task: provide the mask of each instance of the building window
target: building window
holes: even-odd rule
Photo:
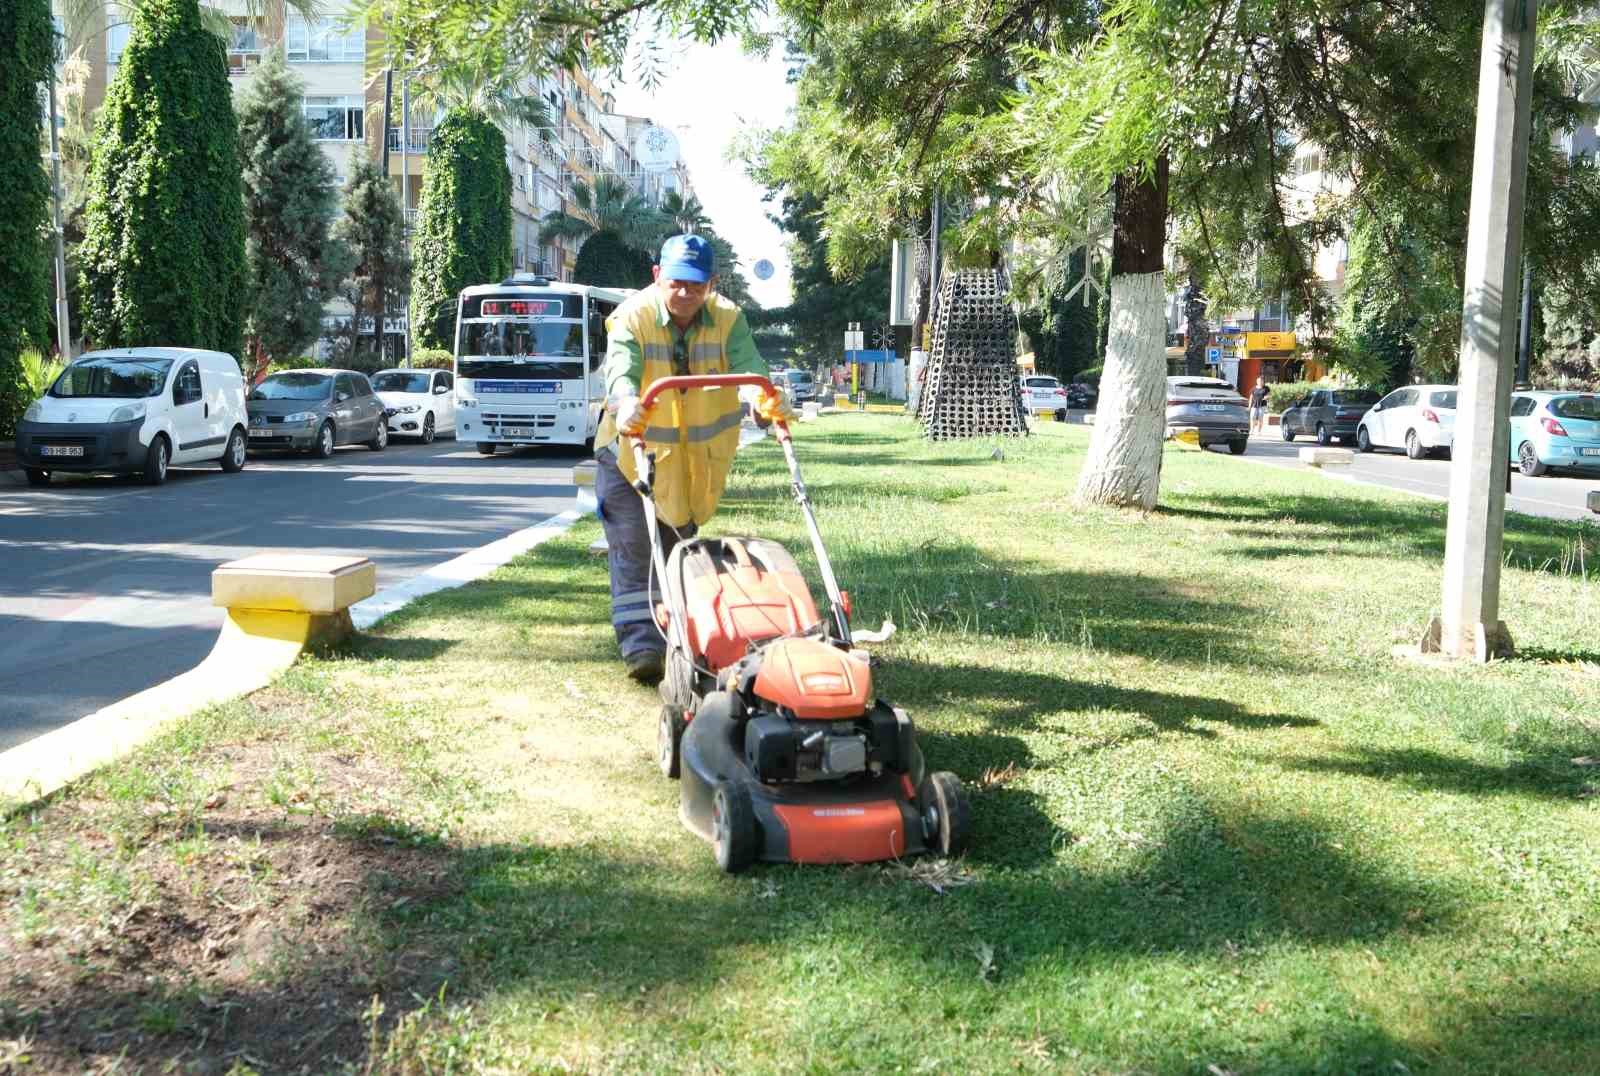
[[[107,62],[111,64],[119,63],[121,56],[128,44],[131,34],[131,23],[123,22],[110,27],[106,34]]]
[[[304,62],[360,62],[364,60],[365,30],[360,26],[345,31],[333,20],[320,20],[309,22],[301,16],[290,16],[286,27],[285,40],[286,58],[291,61]]]
[[[310,123],[314,139],[330,141],[359,141],[363,138],[364,104],[363,99],[347,96],[305,96],[304,101],[304,113]]]

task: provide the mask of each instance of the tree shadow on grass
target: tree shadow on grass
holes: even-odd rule
[[[1433,561],[1443,559],[1447,506],[1433,501],[1405,504],[1368,497],[1330,493],[1326,495],[1266,493],[1258,495],[1222,493],[1165,495],[1155,511],[1156,515],[1229,523],[1228,534],[1237,539],[1265,539],[1281,542],[1288,528],[1312,527],[1335,528],[1333,535],[1302,534],[1299,555],[1317,556],[1350,552],[1350,544],[1399,545],[1407,556]],[[1520,568],[1552,574],[1576,574],[1575,549],[1578,541],[1587,541],[1592,549],[1596,539],[1595,525],[1587,521],[1554,520],[1507,513],[1504,534],[1504,550],[1508,563]]]
[[[1373,778],[1424,791],[1476,795],[1532,797],[1575,801],[1589,791],[1594,771],[1573,765],[1569,748],[1556,755],[1529,757],[1507,765],[1490,765],[1420,748],[1398,749],[1364,748],[1348,750],[1339,756],[1264,759],[1286,768],[1305,772]],[[1590,734],[1588,745],[1600,751],[1600,736]]]

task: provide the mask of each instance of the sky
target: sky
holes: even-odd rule
[[[776,207],[761,200],[766,190],[746,176],[742,163],[726,160],[727,151],[744,126],[767,129],[786,125],[794,99],[794,88],[785,83],[786,68],[779,50],[765,60],[744,55],[736,39],[715,46],[686,45],[656,87],[648,91],[627,83],[611,85],[618,112],[650,118],[675,132],[696,194],[717,231],[736,248],[753,298],[765,307],[786,305],[791,299],[790,266],[783,232],[765,216]],[[777,269],[771,280],[757,281],[751,266],[764,257]]]

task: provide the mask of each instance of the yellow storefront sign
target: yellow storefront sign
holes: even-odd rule
[[[1297,346],[1294,332],[1247,332],[1244,337],[1245,357],[1252,358],[1286,356],[1292,354]]]

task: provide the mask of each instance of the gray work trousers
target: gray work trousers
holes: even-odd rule
[[[624,659],[640,651],[665,652],[666,644],[651,614],[660,597],[659,579],[651,585],[651,550],[643,503],[618,466],[612,445],[596,451],[595,494],[607,542],[613,629]],[[693,537],[697,528],[691,523],[675,531],[663,523],[658,525],[665,559],[679,539]]]

